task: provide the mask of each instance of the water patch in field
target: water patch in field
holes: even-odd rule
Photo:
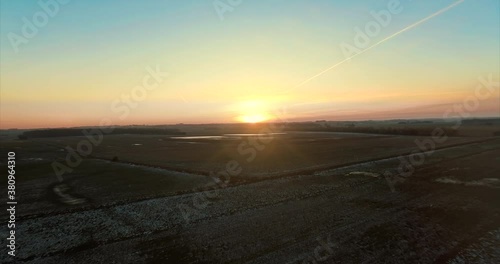
[[[368,176],[371,177],[375,177],[375,178],[380,176],[380,174],[371,172],[355,171],[354,172],[350,172],[346,175],[350,176],[353,175]]]
[[[500,179],[496,178],[483,178],[479,180],[469,181],[463,181],[456,179],[452,177],[442,177],[437,179],[436,178],[435,182],[451,184],[457,184],[467,186],[475,186],[496,187],[500,187]]]
[[[287,134],[285,133],[265,133],[261,134],[251,133],[249,134],[224,134],[224,136],[235,137],[247,137],[264,136],[281,135]]]
[[[251,134],[227,134],[216,136],[187,136],[175,137],[171,137],[171,139],[190,140],[195,140],[199,139],[206,140],[220,140],[224,139],[229,140],[237,140],[246,137],[262,137],[260,138],[268,137],[272,137],[275,135],[282,135],[287,133],[265,133],[261,134],[253,133]]]
[[[189,140],[196,139],[204,139],[215,140],[219,140],[223,138],[223,136],[187,136],[183,137],[170,137],[173,139]]]

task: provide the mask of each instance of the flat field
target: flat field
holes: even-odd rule
[[[448,263],[497,263],[500,259],[500,203],[500,139],[496,137],[450,137],[431,149],[419,147],[419,142],[429,142],[430,137],[323,132],[285,132],[252,144],[260,136],[218,134],[200,138],[204,134],[188,135],[184,138],[148,135],[107,135],[90,155],[59,180],[50,164],[55,161],[65,163],[66,145],[74,148],[86,137],[64,137],[21,140],[10,138],[1,141],[0,152],[16,151],[16,187],[19,255],[19,261],[29,263],[79,263],[83,258],[95,263],[113,262],[122,263],[290,263],[314,262],[335,263],[399,263],[403,262]],[[208,174],[223,169],[230,160],[236,160],[243,170],[224,186]],[[411,152],[421,154],[424,159],[403,177],[398,176],[404,162],[415,158]],[[237,150],[241,144],[255,148],[255,160],[246,161],[250,155]],[[1,236],[8,230],[2,225]],[[7,220],[7,215],[2,212],[2,220]],[[384,177],[388,173],[398,178]]]
[[[228,161],[235,160],[242,168],[241,172],[237,176],[241,178],[258,176],[267,177],[292,173],[309,169],[322,169],[330,167],[388,157],[408,153],[419,148],[418,142],[422,142],[427,137],[326,132],[288,132],[281,134],[276,134],[269,136],[261,136],[253,134],[224,134],[212,137],[194,136],[179,137],[138,135],[113,135],[105,136],[101,144],[93,149],[92,158],[110,160],[116,157],[119,162],[149,166],[208,175],[209,172],[225,171]],[[76,149],[79,142],[87,139],[83,137],[67,137],[63,138],[37,139],[33,140],[37,144],[56,147],[62,149],[66,146]],[[459,137],[449,137],[446,141],[440,144],[435,144],[437,148],[480,140],[483,138]]]

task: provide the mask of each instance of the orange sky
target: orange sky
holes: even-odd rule
[[[454,1],[419,2],[403,3],[399,13],[393,14],[390,23],[368,39],[371,45],[384,42],[322,74],[324,70],[347,59],[341,44],[349,43],[354,45],[358,30],[374,20],[371,12],[381,12],[387,9],[387,1],[376,0],[366,4],[299,1],[285,5],[276,3],[244,2],[222,21],[211,4],[194,1],[165,2],[153,1],[144,6],[138,3],[126,3],[116,12],[116,4],[102,3],[99,13],[84,2],[76,2],[62,6],[59,13],[16,51],[11,41],[12,33],[22,36],[23,16],[30,17],[41,8],[35,2],[1,1],[0,90],[0,128],[29,128],[97,125],[104,118],[117,125],[140,124],[253,122],[269,120],[278,111],[285,108],[291,120],[342,119],[441,118],[446,109],[435,105],[462,104],[465,99],[474,94],[479,78],[489,76],[498,82],[500,74],[499,2],[494,0],[458,2]],[[473,115],[500,117],[500,99],[497,86],[487,99],[481,101]],[[430,19],[424,19],[446,7],[450,9]],[[150,71],[169,72],[159,77]],[[145,83],[156,88],[142,91]]]

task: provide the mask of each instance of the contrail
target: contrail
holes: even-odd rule
[[[341,61],[330,67],[311,77],[302,82],[298,85],[293,88],[294,89],[298,88],[302,86],[312,80],[316,78],[333,69],[351,59],[359,55],[364,53],[369,50],[395,37],[400,34],[418,26],[419,25],[443,13],[464,2],[466,0],[460,0],[418,21],[389,36],[379,41],[358,53],[355,54]]]

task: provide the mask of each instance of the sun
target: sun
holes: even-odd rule
[[[243,102],[238,105],[238,109],[237,111],[241,113],[237,118],[239,122],[248,123],[257,123],[266,121],[270,119],[270,116],[267,114],[268,110],[268,106],[261,100],[255,100],[251,101],[247,101]]]
[[[241,122],[248,123],[257,123],[265,121],[269,119],[266,115],[262,114],[251,114],[249,115],[243,115],[239,117],[239,119]]]

